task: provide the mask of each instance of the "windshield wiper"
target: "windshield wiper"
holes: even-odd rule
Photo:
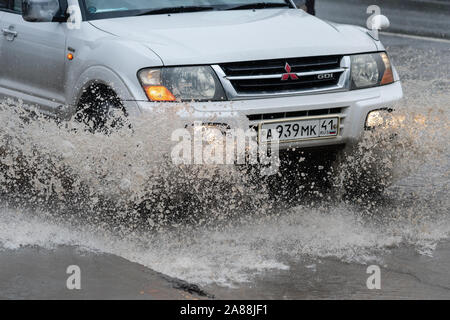
[[[269,8],[286,7],[290,7],[290,5],[286,3],[265,2],[264,2],[255,2],[257,3],[253,3],[236,6],[226,9],[227,10],[232,10],[251,9],[262,9]]]
[[[170,7],[164,8],[154,9],[138,14],[139,15],[147,15],[166,14],[173,13],[192,12],[207,11],[211,10],[215,10],[215,8],[214,7],[202,6],[182,6],[178,7]]]

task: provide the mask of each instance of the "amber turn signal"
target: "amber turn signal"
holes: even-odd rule
[[[72,53],[68,53],[67,55],[67,59],[69,60],[73,60],[74,58],[73,54]]]
[[[148,86],[144,88],[147,95],[147,97],[152,101],[160,101],[158,102],[167,101],[176,101],[176,99],[174,95],[164,86]]]
[[[381,81],[380,84],[381,85],[389,84],[394,82],[394,77],[390,61],[386,53],[382,53],[381,55],[383,62],[385,66],[385,71],[384,73]]]

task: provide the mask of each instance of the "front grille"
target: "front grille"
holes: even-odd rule
[[[251,121],[265,120],[269,120],[300,117],[313,116],[319,116],[331,114],[340,114],[343,110],[343,108],[328,108],[326,109],[320,109],[304,111],[295,111],[287,112],[271,113],[257,114],[247,115],[248,119]]]
[[[235,90],[237,94],[268,94],[290,92],[299,92],[309,90],[329,89],[337,86],[341,76],[345,69],[341,67],[341,62],[342,56],[323,56],[319,57],[295,58],[231,63],[221,64],[220,66]],[[288,80],[282,80],[283,74]]]

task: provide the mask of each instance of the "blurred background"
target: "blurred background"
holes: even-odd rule
[[[348,0],[344,1],[326,0],[295,0],[296,6],[306,9],[306,5],[311,6],[315,1],[315,9],[316,15],[320,18],[342,23],[356,24],[362,26],[366,26],[366,21],[369,16],[366,12],[368,6],[373,5],[378,5],[381,9],[381,14],[385,15],[389,18],[391,25],[388,31],[395,33],[401,33],[413,35],[434,37],[445,39],[450,39],[450,0],[363,0]],[[309,10],[312,10],[310,6]]]

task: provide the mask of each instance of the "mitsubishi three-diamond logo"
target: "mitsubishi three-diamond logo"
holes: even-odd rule
[[[287,73],[283,74],[281,79],[282,81],[286,81],[290,79],[293,80],[297,80],[299,79],[296,73],[293,73],[291,72],[292,70],[291,66],[287,63],[286,62],[285,69]]]

